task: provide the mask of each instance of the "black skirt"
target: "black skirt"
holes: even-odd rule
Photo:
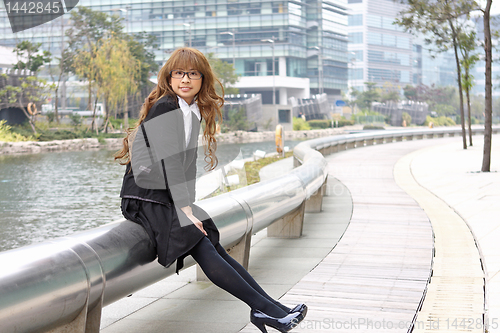
[[[163,266],[168,267],[177,260],[176,269],[176,274],[183,266],[183,260],[189,254],[188,252],[205,236],[188,218],[181,210],[176,210],[172,204],[166,205],[137,199],[123,198],[121,206],[122,212],[125,218],[129,220],[140,224],[144,227],[156,249],[158,261]],[[196,205],[191,204],[193,215],[197,217],[203,224],[203,228],[207,232],[207,236],[214,246],[219,242],[219,232],[213,221],[206,212]]]

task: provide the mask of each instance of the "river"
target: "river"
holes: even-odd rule
[[[123,174],[125,167],[113,161],[112,154],[116,151],[104,150],[58,152],[17,155],[0,155],[0,252],[93,228],[122,218],[119,195]],[[244,158],[251,157],[253,152],[258,149],[268,152],[276,151],[274,142],[257,142],[238,145]],[[217,156],[226,161],[235,149],[235,145],[228,144],[219,146]],[[197,170],[202,171],[203,163],[203,151],[200,146]],[[302,141],[286,141],[285,145],[291,148]]]

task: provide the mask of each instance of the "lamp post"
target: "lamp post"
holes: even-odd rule
[[[231,35],[232,37],[233,53],[233,67],[236,68],[235,63],[235,36],[234,29],[232,32],[228,32],[230,31],[219,33],[222,35]]]
[[[274,35],[272,39],[265,39],[260,41],[265,42],[271,43],[272,49],[272,68],[273,74],[272,72],[273,78],[273,95],[272,97],[273,101],[273,105],[277,104],[275,102],[275,62],[274,45]]]

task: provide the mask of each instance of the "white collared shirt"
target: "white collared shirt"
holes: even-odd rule
[[[182,98],[178,96],[178,99],[179,105],[183,113],[184,124],[185,134],[185,140],[186,148],[189,144],[190,138],[191,137],[192,125],[192,118],[191,111],[195,114],[199,121],[201,121],[201,115],[197,104],[194,98],[193,101],[191,105],[188,105],[186,101]]]

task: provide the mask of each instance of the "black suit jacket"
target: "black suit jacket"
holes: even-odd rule
[[[187,206],[195,202],[195,192],[197,145],[200,123],[197,117],[192,112],[193,126],[189,146],[185,148],[185,135],[183,114],[178,105],[177,99],[168,95],[159,99],[150,110],[143,124],[137,129],[136,138],[131,147],[131,162],[127,166],[120,195],[123,198],[139,199],[168,205],[174,203],[177,208]]]

